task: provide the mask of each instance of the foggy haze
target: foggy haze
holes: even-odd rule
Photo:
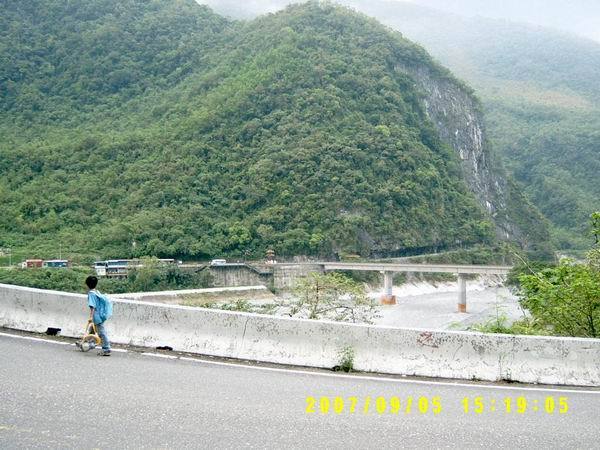
[[[600,1],[596,0],[408,0],[411,3],[468,17],[478,16],[526,23],[548,27],[568,32],[600,42]],[[284,0],[248,0],[244,1],[234,0],[196,0],[202,4],[207,4],[217,12],[235,18],[250,18],[258,15],[276,11],[291,3],[298,3],[302,1]],[[353,5],[370,4],[367,0],[342,0],[337,3]],[[392,3],[400,0],[387,0]]]
[[[411,0],[416,4],[446,11],[465,16],[479,16],[528,23],[562,30],[600,41],[600,1],[595,0],[486,0]]]

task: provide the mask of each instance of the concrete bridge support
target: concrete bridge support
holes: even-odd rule
[[[383,293],[381,297],[381,305],[396,305],[396,297],[393,293],[393,280],[394,272],[390,271],[383,271],[384,285]],[[458,297],[457,312],[462,313],[467,313],[466,281],[466,277],[465,274],[458,273]]]
[[[412,264],[400,263],[355,263],[333,262],[320,263],[325,271],[338,270],[377,271],[384,274],[384,292],[381,298],[381,304],[395,304],[396,300],[392,293],[393,278],[393,274],[397,272],[438,273],[450,273],[458,275],[458,283],[459,287],[458,312],[462,313],[466,313],[466,277],[469,274],[488,275],[507,275],[513,267],[507,266],[491,266],[469,265],[441,264],[420,264],[416,263]]]
[[[466,306],[466,277],[462,274],[458,273],[458,285],[459,289],[458,294],[458,313],[467,313]]]
[[[383,271],[384,279],[384,292],[381,299],[381,303],[385,305],[392,305],[396,304],[396,298],[393,294],[393,280],[394,272],[388,271]]]

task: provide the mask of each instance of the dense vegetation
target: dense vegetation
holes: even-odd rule
[[[585,260],[577,261],[565,258],[556,265],[546,267],[525,262],[514,269],[509,281],[518,287],[521,305],[527,313],[526,317],[511,324],[506,315],[498,311],[497,316],[484,324],[473,326],[475,330],[485,332],[517,334],[551,335],[596,338],[600,337],[600,212],[596,212],[591,215],[591,227],[595,242],[592,248],[587,252]]]
[[[392,68],[398,62],[427,65],[437,76],[453,79],[449,72],[434,63],[424,50],[375,22],[342,8],[312,3],[246,23],[231,22],[190,1],[39,0],[31,2],[3,2],[0,49],[0,246],[13,248],[14,257],[56,257],[59,244],[63,255],[83,259],[152,255],[160,257],[205,258],[219,255],[262,254],[270,246],[280,255],[304,254],[329,255],[342,251],[366,255],[379,250],[492,242],[492,226],[463,181],[455,153],[442,143],[426,117],[411,79]]]
[[[598,35],[594,20],[598,6],[587,0],[585,6],[567,8],[563,2],[499,2],[424,0],[409,3],[380,0],[337,0],[372,16],[421,44],[445,65],[470,83],[482,99],[485,107],[489,133],[498,154],[530,199],[553,224],[554,244],[564,250],[582,250],[586,248],[587,216],[599,207],[600,187],[596,176],[600,168],[600,86],[597,81],[600,70],[600,43],[543,28],[473,16],[508,17],[512,14],[550,24],[554,22],[578,32],[585,32],[581,27],[589,26],[588,33]],[[232,0],[201,0],[224,13],[236,17],[249,17],[283,7],[292,0],[250,1],[241,4]],[[449,9],[461,15],[445,13],[439,10]],[[438,9],[424,8],[418,4],[431,6]]]
[[[497,152],[530,199],[552,223],[556,245],[563,249],[586,249],[587,217],[599,207],[600,185],[596,179],[600,169],[600,86],[597,81],[600,70],[600,44],[557,32],[503,21],[461,17],[408,4],[372,1],[347,1],[422,44],[436,57],[460,76],[470,82],[484,102],[489,134]]]
[[[600,337],[600,274],[590,261],[585,264],[575,263],[571,261],[565,261],[553,269],[547,269],[541,272],[521,277],[522,299],[521,303],[532,315],[531,321],[541,330],[551,334],[566,336],[577,336],[595,338]]]
[[[114,279],[102,278],[99,283],[98,288],[101,292],[112,293],[146,292],[179,289],[197,289],[211,286],[212,278],[208,271],[194,272],[186,272],[175,266],[163,266],[153,263],[149,258],[143,267],[132,269],[127,279]],[[84,282],[86,278],[92,273],[89,268],[79,267],[72,268],[0,269],[0,283],[70,292],[83,293],[88,292]]]

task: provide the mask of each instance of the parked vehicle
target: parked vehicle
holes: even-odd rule
[[[228,262],[224,259],[213,259],[210,263],[211,266],[215,266],[226,265],[227,263]]]

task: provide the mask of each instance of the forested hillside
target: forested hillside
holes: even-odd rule
[[[465,18],[404,3],[388,2],[363,2],[359,0],[352,3],[425,46],[435,57],[473,85],[484,102],[489,133],[495,147],[509,170],[522,185],[529,197],[552,222],[557,245],[562,249],[585,248],[590,244],[586,226],[590,214],[600,206],[600,186],[597,175],[600,171],[600,85],[597,80],[600,72],[600,44],[551,30],[478,17]]]
[[[597,80],[600,69],[600,43],[540,27],[481,17],[489,14],[495,17],[514,17],[520,20],[531,20],[597,36],[597,30],[592,27],[598,6],[590,0],[581,0],[569,7],[560,2],[497,2],[422,0],[410,3],[391,0],[337,0],[377,19],[424,46],[436,58],[475,88],[485,107],[489,134],[497,153],[528,196],[551,222],[555,244],[562,249],[585,249],[589,244],[588,218],[600,205],[600,186],[596,175],[600,167],[600,85]],[[250,1],[243,4],[230,0],[201,0],[224,13],[236,17],[250,17],[284,7],[291,0]],[[453,10],[458,14],[445,13],[439,9]],[[425,8],[419,5],[428,5],[438,9]],[[585,25],[584,29],[572,27]]]
[[[270,246],[279,254],[332,255],[339,252],[382,253],[420,247],[450,247],[459,244],[488,243],[494,240],[492,223],[465,184],[456,153],[442,141],[425,112],[413,79],[395,67],[425,67],[433,75],[464,88],[448,71],[434,63],[423,49],[371,20],[341,8],[313,3],[245,23],[232,22],[191,1],[40,0],[29,2],[2,2],[0,58],[0,246],[9,246],[27,256],[54,257],[59,244],[68,256],[122,257],[147,255],[203,259],[219,255],[262,255]],[[537,217],[525,208],[525,220]],[[530,240],[543,241],[543,230]]]

